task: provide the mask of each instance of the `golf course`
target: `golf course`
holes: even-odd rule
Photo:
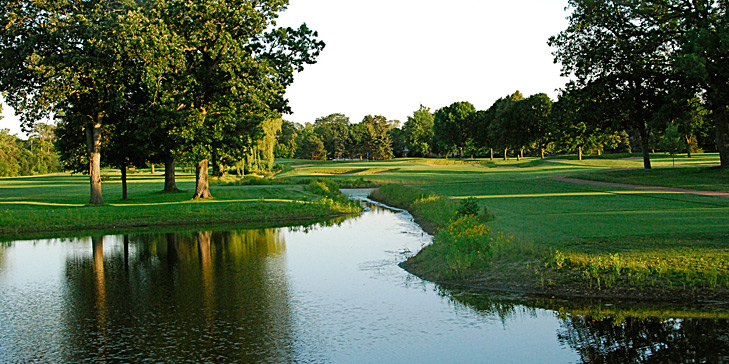
[[[727,172],[718,168],[718,155],[704,154],[676,158],[655,154],[653,171],[640,169],[642,161],[633,155],[609,155],[579,160],[575,157],[512,160],[407,158],[390,161],[322,161],[280,160],[283,169],[272,177],[221,178],[211,182],[212,200],[190,200],[195,175],[178,170],[179,193],[161,193],[164,172],[131,171],[129,175],[129,200],[121,200],[119,170],[104,170],[104,191],[108,202],[102,206],[86,206],[88,180],[86,176],[65,174],[0,179],[0,225],[3,240],[43,236],[62,236],[92,230],[113,232],[183,227],[193,229],[204,224],[235,224],[280,225],[303,220],[313,221],[360,212],[358,207],[337,196],[335,188],[384,186],[372,197],[390,205],[408,208],[424,229],[435,235],[434,243],[402,264],[406,269],[429,280],[500,290],[571,296],[620,297],[654,300],[727,300],[729,296],[729,248],[727,226],[729,219],[729,182]],[[466,200],[478,203],[477,216],[459,219],[459,208]]]

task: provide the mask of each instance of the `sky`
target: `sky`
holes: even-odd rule
[[[301,123],[310,122],[333,113],[343,113],[354,123],[359,122],[367,115],[381,115],[404,123],[422,103],[433,111],[458,101],[469,101],[479,110],[485,110],[499,98],[518,90],[526,96],[543,92],[554,99],[568,79],[560,76],[560,66],[553,63],[552,49],[547,45],[547,40],[567,27],[566,0],[378,0],[291,0],[288,9],[280,15],[276,25],[297,27],[303,23],[316,30],[326,46],[314,65],[308,65],[295,79],[286,94],[293,112],[283,119]],[[3,105],[0,126],[22,137],[18,120],[7,105]]]

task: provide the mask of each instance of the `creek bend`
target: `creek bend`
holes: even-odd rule
[[[105,362],[384,363],[420,363],[545,362],[549,363],[673,361],[723,362],[729,360],[729,321],[722,309],[697,313],[641,306],[642,312],[662,312],[640,318],[622,312],[635,312],[629,303],[621,312],[621,303],[592,303],[565,310],[569,302],[463,290],[439,286],[408,274],[396,265],[432,239],[415,224],[409,214],[372,206],[364,214],[328,225],[271,229],[146,234],[0,243],[0,363]],[[354,190],[353,198],[365,196]]]

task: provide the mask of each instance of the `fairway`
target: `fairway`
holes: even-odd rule
[[[295,168],[280,175],[280,177],[296,178],[313,174],[325,174],[328,167],[333,171],[346,167],[360,171],[360,175],[344,176],[332,171],[331,179],[361,177],[381,183],[401,183],[456,199],[475,197],[481,206],[485,206],[494,212],[496,219],[489,224],[494,228],[541,245],[559,247],[567,242],[584,239],[629,237],[651,235],[662,235],[688,237],[698,234],[723,234],[729,226],[729,198],[696,195],[678,192],[645,190],[626,187],[609,187],[565,182],[552,179],[559,176],[595,176],[602,180],[607,180],[603,171],[619,172],[633,170],[641,165],[642,160],[631,158],[622,159],[550,160],[526,159],[521,161],[453,160],[406,159],[391,161],[363,162],[333,162]],[[656,167],[651,173],[659,174],[665,182],[669,172],[680,176],[682,170],[718,164],[718,156],[709,154],[677,159],[677,168],[671,168],[671,158],[666,156],[654,156],[653,162]],[[703,186],[686,182],[682,187],[700,188]],[[368,169],[383,171],[379,173],[365,174]],[[717,190],[715,183],[708,190]]]

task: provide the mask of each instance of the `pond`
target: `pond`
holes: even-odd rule
[[[388,363],[425,363],[540,362],[557,363],[729,361],[729,320],[723,307],[700,311],[677,308],[668,309],[625,303],[574,303],[551,299],[461,290],[422,281],[396,266],[432,239],[413,222],[409,213],[373,206],[357,217],[314,226],[232,231],[175,232],[0,243],[0,363],[99,362]]]

